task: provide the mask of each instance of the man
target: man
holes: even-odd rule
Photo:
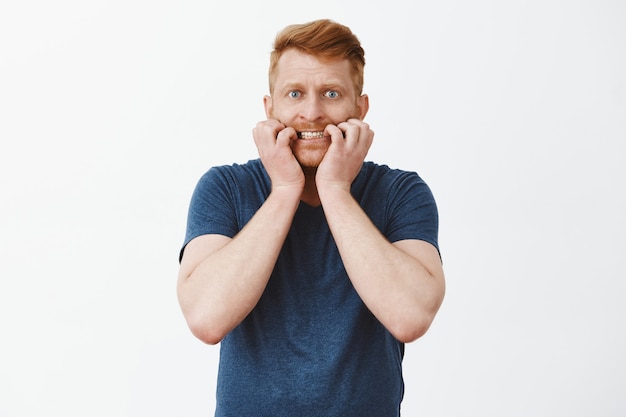
[[[444,296],[444,278],[437,243],[438,213],[429,187],[415,174],[364,161],[375,134],[363,120],[369,108],[368,96],[363,94],[364,50],[349,28],[331,21],[322,20],[288,27],[277,35],[271,57],[269,76],[270,95],[263,98],[268,119],[257,124],[252,133],[261,158],[241,164],[212,168],[201,178],[192,197],[178,283],[178,295],[182,310],[193,334],[208,344],[221,344],[216,416],[296,416],[387,417],[399,415],[404,388],[401,367],[405,344],[418,338],[428,330]]]

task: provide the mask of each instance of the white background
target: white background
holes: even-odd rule
[[[419,172],[434,190],[441,216],[440,240],[449,291],[429,334],[407,347],[405,362],[406,397],[402,407],[405,416],[626,416],[626,305],[625,228],[626,198],[626,3],[618,0],[442,1],[254,1],[27,1],[4,1],[0,7],[0,416],[210,416],[213,411],[218,348],[194,340],[182,317],[175,296],[178,251],[182,242],[189,199],[198,177],[211,166],[256,158],[250,130],[262,118],[269,50],[276,32],[288,24],[328,17],[352,27],[366,49],[366,86],[372,106],[366,119],[377,133],[368,159]]]

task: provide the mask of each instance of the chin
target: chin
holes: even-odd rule
[[[315,171],[318,167],[323,159],[323,155],[321,156],[313,157],[312,155],[300,156],[296,155],[297,160],[305,172]]]
[[[324,157],[330,145],[330,141],[326,141],[328,142],[321,145],[318,141],[314,147],[312,144],[296,143],[293,149],[294,155],[301,166],[305,169],[316,169],[319,165]]]

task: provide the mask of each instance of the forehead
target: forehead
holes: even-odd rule
[[[345,85],[347,88],[352,86],[352,76],[350,63],[347,59],[333,60],[321,60],[316,56],[294,49],[289,49],[282,54],[277,63],[274,81],[277,88],[286,85],[306,83],[307,84],[332,84]]]

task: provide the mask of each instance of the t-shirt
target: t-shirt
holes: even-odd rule
[[[249,315],[221,341],[215,416],[220,417],[294,417],[298,416],[315,417],[399,417],[404,388],[402,370],[404,348],[369,311],[354,289],[347,275],[325,218],[323,207],[313,207],[301,202],[298,208],[268,284],[258,303]],[[352,186],[352,194],[380,231],[392,242],[407,239],[421,239],[437,247],[438,219],[436,204],[428,186],[416,173],[396,170],[366,161]],[[232,237],[247,223],[266,199],[271,189],[271,182],[259,159],[245,163],[211,168],[199,181],[191,200],[185,243],[202,234],[221,234]]]

